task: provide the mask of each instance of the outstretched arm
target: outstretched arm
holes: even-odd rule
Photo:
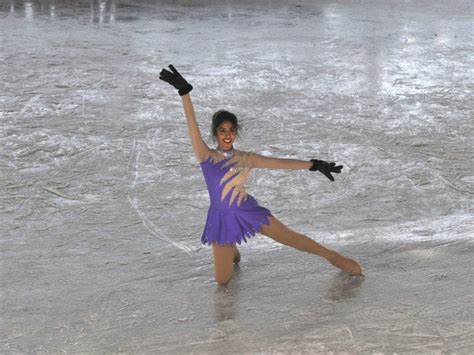
[[[263,156],[255,153],[249,153],[249,163],[250,167],[255,168],[279,169],[300,170],[308,170],[312,167],[312,162],[308,161],[293,159],[279,158],[275,158]]]
[[[319,171],[326,176],[329,180],[334,181],[334,177],[330,173],[340,173],[343,166],[341,165],[336,166],[334,162],[329,163],[323,160],[312,159],[308,161],[292,159],[287,159],[266,157],[252,152],[248,153],[248,165],[252,168],[282,169]]]
[[[208,153],[210,150],[203,140],[200,133],[199,127],[196,120],[192,103],[189,93],[193,88],[181,75],[174,67],[173,65],[169,65],[171,72],[165,69],[160,72],[160,79],[172,85],[177,89],[180,96],[181,96],[187,123],[190,138],[193,150],[199,162],[203,161],[208,158]]]
[[[206,143],[203,141],[195,115],[193,106],[190,95],[186,94],[181,97],[186,118],[187,122],[188,130],[193,150],[199,162],[201,162],[207,159],[210,150]]]

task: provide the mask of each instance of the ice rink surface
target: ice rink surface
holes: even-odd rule
[[[473,96],[473,2],[467,1],[84,1],[0,1],[0,217],[0,353],[357,353],[440,353],[472,354],[474,350]],[[199,243],[209,203],[205,182],[190,144],[180,98],[172,87],[158,79],[160,70],[172,62],[195,88],[191,93],[202,133],[209,146],[216,147],[209,133],[212,112],[225,108],[237,114],[245,129],[235,148],[274,157],[304,159],[318,158],[345,165],[333,184],[321,174],[305,171],[253,170],[247,191],[289,227],[361,262],[365,277],[348,277],[320,258],[281,245],[259,234],[241,246],[242,261],[228,287],[218,286],[214,280],[211,248]]]

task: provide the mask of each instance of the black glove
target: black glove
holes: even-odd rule
[[[313,163],[312,167],[308,170],[315,171],[319,171],[325,175],[326,177],[332,181],[334,181],[334,179],[331,173],[340,173],[343,166],[341,165],[335,166],[336,163],[333,162],[329,163],[323,160],[311,159]]]
[[[163,69],[160,73],[160,79],[172,85],[177,89],[180,96],[188,94],[193,88],[181,75],[174,67],[173,65],[168,65],[172,72],[168,71],[169,70]]]

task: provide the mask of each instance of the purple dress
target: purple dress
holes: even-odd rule
[[[240,246],[242,240],[247,242],[246,238],[249,238],[260,232],[262,224],[270,225],[269,216],[272,216],[269,210],[260,206],[254,198],[245,192],[244,184],[250,169],[241,163],[246,159],[240,159],[246,152],[242,152],[233,158],[225,158],[219,161],[211,156],[200,164],[207,186],[210,198],[210,206],[208,211],[207,218],[201,240],[203,244],[210,244],[216,241],[222,246],[226,244],[233,245],[237,242]]]

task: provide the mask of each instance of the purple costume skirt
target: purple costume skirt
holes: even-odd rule
[[[261,224],[270,225],[269,216],[272,216],[271,212],[267,209],[258,205],[257,201],[250,195],[247,195],[245,200],[241,202],[240,207],[228,208],[223,207],[218,208],[211,206],[208,211],[206,223],[201,239],[202,244],[210,244],[217,241],[219,245],[223,246],[227,243],[232,246],[236,243],[241,244],[242,240],[247,242],[246,238],[250,238],[261,231]]]

